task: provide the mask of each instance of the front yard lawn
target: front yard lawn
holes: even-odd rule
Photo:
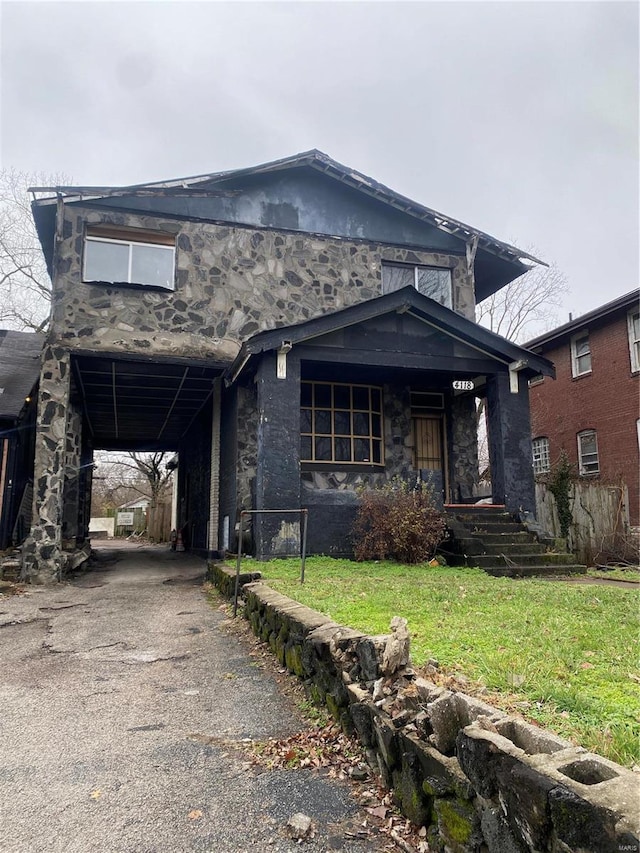
[[[336,622],[373,634],[387,633],[394,614],[407,618],[411,635],[412,663],[418,667],[435,658],[443,675],[463,676],[473,682],[460,688],[467,692],[486,691],[484,698],[507,710],[518,713],[598,753],[628,766],[640,762],[639,600],[637,590],[531,579],[517,580],[490,577],[479,569],[398,565],[390,562],[353,562],[328,558],[309,558],[304,585],[299,582],[300,560],[276,560],[258,565],[266,582],[278,591],[330,616]]]

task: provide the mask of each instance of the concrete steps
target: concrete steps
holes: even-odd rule
[[[576,564],[574,555],[566,552],[552,551],[502,507],[490,506],[464,506],[446,505],[450,537],[450,547],[453,553],[462,557],[468,566],[478,566],[490,575],[514,577],[584,574],[587,567]]]

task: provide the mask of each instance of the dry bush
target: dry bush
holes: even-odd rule
[[[446,523],[443,515],[434,505],[431,487],[419,482],[414,485],[395,478],[379,487],[366,489],[361,492],[361,501],[352,532],[355,558],[359,561],[373,559],[381,560],[394,559],[400,562],[413,564],[427,561],[434,555],[435,550],[446,534]]]

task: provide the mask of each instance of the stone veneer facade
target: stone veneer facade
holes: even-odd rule
[[[401,247],[339,238],[199,222],[184,222],[147,216],[66,208],[62,239],[58,247],[58,262],[55,272],[52,335],[70,348],[137,353],[207,357],[232,361],[243,341],[262,330],[299,323],[329,311],[335,311],[382,294],[381,262],[390,261],[447,267],[452,269],[454,310],[473,321],[475,308],[473,280],[465,256],[421,251]],[[81,271],[85,226],[108,225],[176,234],[176,275],[174,292],[132,287],[82,283]]]
[[[62,232],[56,244],[52,314],[49,344],[44,351],[40,395],[41,421],[35,460],[34,528],[25,548],[25,574],[35,580],[56,577],[61,571],[64,504],[79,506],[71,475],[65,472],[65,456],[76,465],[81,441],[67,447],[66,435],[73,420],[69,385],[70,353],[77,352],[209,359],[220,364],[231,364],[244,340],[263,330],[299,323],[329,311],[336,311],[382,294],[382,261],[393,261],[451,268],[454,311],[472,320],[475,309],[473,275],[464,252],[458,255],[326,236],[84,208],[75,205],[63,208]],[[176,235],[175,290],[82,282],[85,228],[102,225],[140,229]],[[257,410],[251,389],[240,389],[237,460],[237,509],[252,505],[251,485],[255,475]],[[412,455],[407,444],[408,408],[395,393],[386,394],[387,476],[408,474]],[[464,442],[453,453],[464,476],[473,477],[475,455]],[[305,475],[304,489],[332,486],[332,479]],[[363,477],[337,472],[342,488],[353,489]],[[468,416],[457,429],[466,435],[474,426]],[[81,536],[82,531],[74,531],[67,511],[66,534]]]

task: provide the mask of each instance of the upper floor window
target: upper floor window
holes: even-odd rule
[[[402,288],[406,286],[413,286],[421,293],[448,308],[452,308],[452,274],[450,269],[389,263],[384,262],[382,266],[382,287],[383,293],[388,293]]]
[[[579,472],[581,476],[588,475],[595,475],[599,474],[599,459],[597,441],[597,435],[595,430],[587,430],[577,434],[578,448]]]
[[[88,229],[85,239],[83,280],[89,282],[128,283],[174,289],[175,240],[173,236],[137,230],[96,227]]]
[[[550,472],[550,449],[548,437],[539,437],[534,439],[532,443],[533,455],[533,464],[534,474],[540,474]]]
[[[357,463],[383,465],[382,408],[382,390],[378,387],[364,385],[303,381],[301,385],[301,460],[307,462],[321,462],[347,464]]]
[[[574,378],[591,372],[591,352],[588,332],[577,334],[571,341],[571,349],[572,375]]]
[[[631,368],[632,372],[640,371],[640,312],[637,311],[628,313],[628,327]]]

